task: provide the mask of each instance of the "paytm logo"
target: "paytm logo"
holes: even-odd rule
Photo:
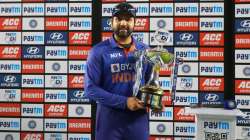
[[[21,65],[20,61],[14,61],[8,60],[10,61],[2,60],[0,62],[0,72],[3,73],[20,73],[21,71]]]
[[[86,72],[86,61],[69,61],[69,73],[78,73],[82,74]]]
[[[58,3],[60,4],[56,3],[47,3],[46,6],[46,13],[44,13],[48,16],[49,15],[53,16],[51,15],[55,16],[66,15],[64,16],[68,15],[68,4],[66,3]]]
[[[223,121],[204,121],[203,126],[206,130],[206,128],[209,129],[215,129],[217,130],[220,129],[218,130],[222,129],[227,130],[231,127],[230,126],[229,122]]]
[[[91,30],[92,26],[92,19],[87,17],[81,18],[83,17],[78,17],[80,18],[69,18],[69,30]]]
[[[238,63],[250,63],[250,50],[235,50],[235,62]]]
[[[149,14],[149,4],[147,3],[131,3],[131,5],[133,5],[135,7],[136,11],[136,15],[139,16],[148,16]]]
[[[48,59],[67,59],[68,54],[67,49],[67,47],[61,47],[63,46],[58,47],[54,47],[46,46],[45,51],[45,58]]]
[[[9,3],[7,4],[0,4],[0,16],[21,16],[21,4],[16,3],[14,4]]]
[[[23,15],[26,16],[39,16],[37,15],[43,16],[44,14],[44,4],[42,3],[33,3],[35,4],[31,3],[24,3],[23,6]]]
[[[45,119],[44,125],[45,129],[45,131],[56,131],[63,132],[67,131],[67,119]]]
[[[173,15],[173,4],[171,3],[151,3],[150,6],[150,15],[153,16],[168,16]]]
[[[224,74],[224,64],[222,63],[200,63],[200,75],[214,75],[223,76]]]
[[[196,16],[198,15],[198,3],[176,3],[175,6],[175,15],[182,16],[193,16],[191,15]]]
[[[200,30],[203,31],[223,31],[224,29],[224,19],[222,18],[200,18]]]
[[[235,4],[235,17],[250,17],[250,4]]]
[[[23,76],[22,77],[22,87],[43,87],[44,85],[44,79],[43,75],[25,75]]]
[[[197,58],[198,57],[198,53],[194,51],[176,51],[176,57],[181,58]]]
[[[170,83],[170,78],[168,77],[160,77],[159,79],[159,83],[160,87],[164,90],[169,90],[170,89],[171,81]]]
[[[82,16],[87,15],[91,15],[92,13],[92,3],[81,3],[83,4],[77,3],[70,3],[69,6],[69,15],[78,15]]]
[[[222,3],[200,3],[200,15],[207,16],[216,16],[223,15],[224,13],[224,4]]]
[[[15,130],[20,131],[20,124],[21,126],[20,121],[20,117],[19,119],[17,118],[1,118],[0,121],[0,129],[3,130]]]
[[[44,44],[44,32],[23,32],[22,35],[23,44]]]
[[[173,118],[173,108],[169,107],[165,107],[163,111],[161,112],[157,112],[150,110],[149,117],[150,115],[150,120],[172,120]]]
[[[112,12],[114,8],[114,6],[117,4],[102,4],[102,16],[112,16]]]
[[[43,116],[43,104],[22,104],[22,116]]]

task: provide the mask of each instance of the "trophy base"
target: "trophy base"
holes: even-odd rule
[[[150,86],[145,86],[141,88],[140,89],[141,97],[140,99],[144,102],[145,106],[147,106],[151,108],[153,110],[161,110],[163,106],[162,103],[162,97],[164,92],[161,88],[154,86],[152,86],[148,85]]]

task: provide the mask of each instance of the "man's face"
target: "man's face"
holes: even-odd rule
[[[120,38],[124,39],[131,35],[132,31],[133,33],[134,25],[134,17],[132,17],[129,15],[123,14],[119,14],[121,15],[115,16],[112,18],[112,28],[115,34]]]

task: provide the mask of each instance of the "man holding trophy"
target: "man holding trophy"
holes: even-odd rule
[[[147,45],[136,41],[132,36],[134,26],[136,10],[133,6],[125,2],[115,5],[112,15],[111,24],[113,31],[113,36],[109,39],[99,43],[92,48],[87,60],[87,69],[85,75],[85,96],[97,102],[96,123],[96,131],[95,129],[96,140],[148,140],[149,138],[148,114],[146,108],[148,106],[153,109],[158,110],[162,109],[161,98],[163,95],[163,91],[159,86],[158,80],[159,74],[159,68],[164,64],[171,63],[173,59],[173,55],[169,53],[162,48],[158,49],[150,50]],[[165,39],[163,34],[158,34],[161,39]]]

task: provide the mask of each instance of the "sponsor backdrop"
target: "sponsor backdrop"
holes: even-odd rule
[[[0,137],[6,140],[47,140],[51,139],[66,140],[87,140],[94,139],[93,132],[94,109],[89,100],[84,97],[84,76],[87,56],[91,47],[99,41],[109,38],[112,34],[110,23],[110,19],[113,6],[126,0],[102,0],[101,8],[97,10],[95,2],[91,0],[0,0]],[[149,110],[150,126],[150,140],[193,140],[197,131],[194,122],[194,116],[190,114],[184,114],[184,107],[191,103],[216,104],[223,102],[224,86],[224,33],[224,0],[128,0],[137,10],[134,37],[138,40],[153,47],[157,45],[154,38],[154,31],[161,27],[171,32],[172,40],[163,46],[178,57],[183,59],[183,64],[179,65],[176,91],[176,99],[172,103],[169,93],[171,87],[170,68],[162,68],[160,72],[160,84],[166,95],[163,100],[166,107],[162,113],[156,113]],[[235,91],[238,107],[249,114],[250,76],[249,58],[250,34],[250,18],[249,14],[250,0],[235,0],[235,72]],[[219,127],[222,123],[215,120],[215,122],[207,122],[206,128],[214,128],[214,133],[206,135],[206,140],[219,139],[226,139],[225,131],[228,127]],[[237,118],[238,128],[237,138],[242,139],[250,137],[250,123],[248,118]],[[103,13],[97,23],[92,22],[95,16],[92,14],[99,10]]]
[[[172,103],[169,93],[171,87],[170,70],[169,68],[162,68],[160,72],[160,85],[164,90],[166,95],[163,99],[166,107],[162,113],[155,113],[150,110],[149,116],[150,120],[150,140],[193,140],[196,132],[196,129],[194,121],[194,116],[190,114],[184,114],[184,107],[189,105],[190,103],[213,104],[218,104],[224,101],[224,15],[224,0],[137,0],[127,0],[129,2],[137,9],[137,16],[135,22],[135,31],[133,35],[137,40],[150,45],[151,48],[156,47],[157,43],[155,42],[154,35],[156,29],[163,28],[169,31],[172,37],[172,40],[164,46],[169,51],[175,54],[177,58],[181,58],[184,60],[183,64],[179,65],[178,71],[176,99]],[[110,19],[113,7],[118,2],[123,2],[124,0],[102,0],[102,40],[109,38],[112,34],[110,24]],[[225,132],[227,128],[217,128],[216,126],[214,133],[206,136],[206,140],[211,140],[219,138],[226,138],[226,136],[220,137]],[[220,122],[217,121],[213,122],[207,122],[215,125]]]
[[[234,79],[235,85],[235,97],[238,107],[244,113],[248,115],[249,116],[243,117],[237,117],[237,138],[240,139],[250,139],[250,120],[249,122],[250,116],[250,112],[249,108],[250,104],[250,13],[250,0],[234,0],[235,4],[234,15],[235,18],[234,23],[234,39],[235,64],[235,76],[234,74],[235,81]]]
[[[91,105],[88,99],[84,98],[83,82],[88,52],[92,45],[92,18],[93,2],[89,0],[0,0],[0,140],[91,140],[92,129],[92,111]]]

